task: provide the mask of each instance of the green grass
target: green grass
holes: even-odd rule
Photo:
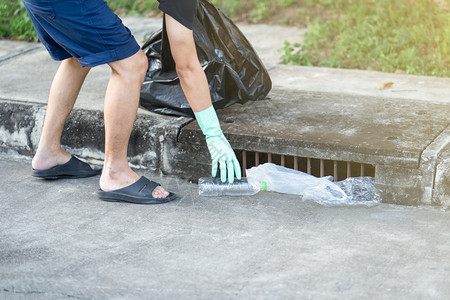
[[[448,7],[439,7],[435,0],[327,0],[313,1],[309,0],[308,8],[313,9],[321,9],[322,15],[328,18],[317,17],[309,22],[308,29],[302,44],[290,44],[286,42],[281,50],[283,63],[294,64],[342,68],[349,68],[446,77],[450,77],[450,52],[449,48],[450,34],[450,15]]]
[[[280,49],[282,61],[287,64],[361,69],[434,76],[450,77],[450,51],[448,46],[450,39],[450,0],[241,0],[211,0],[231,18],[253,22],[264,22],[286,24],[296,24],[309,27],[302,44],[285,43],[284,47]],[[31,40],[37,37],[21,0],[3,0],[0,4],[0,37],[12,39]],[[110,6],[118,15],[135,14],[147,16],[159,13],[157,0],[107,0]]]
[[[247,21],[256,23],[264,21],[271,17],[272,15],[280,9],[291,6],[295,3],[295,0],[245,0],[241,1],[235,0],[212,0],[211,2],[213,3],[227,14],[231,18],[236,18],[243,19]]]
[[[19,0],[3,0],[0,3],[0,38],[4,38],[24,40],[36,40],[36,34],[33,26],[24,7],[22,2]]]
[[[119,15],[137,15],[150,16],[155,14],[159,12],[158,7],[159,3],[155,0],[106,0],[113,11]]]

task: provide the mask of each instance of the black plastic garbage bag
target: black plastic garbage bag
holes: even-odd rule
[[[207,0],[200,0],[193,29],[199,60],[205,71],[209,85],[213,104],[216,109],[224,108],[236,103],[242,103],[264,99],[271,89],[271,80],[267,71],[253,48],[243,34],[227,16]],[[170,49],[164,24],[163,28],[152,35],[142,47],[148,58],[149,68],[141,90],[140,99],[141,107],[154,112],[171,115],[186,116],[193,116],[193,113],[181,88]]]

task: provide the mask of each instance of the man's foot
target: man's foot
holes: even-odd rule
[[[43,170],[39,170],[33,169],[32,174],[33,176],[46,179],[73,179],[89,177],[93,176],[100,175],[102,170],[101,168],[94,169],[88,164],[80,160],[74,156],[71,156],[71,159],[67,162],[63,164],[59,165]]]
[[[163,197],[157,197],[153,196],[156,189],[161,188],[158,183],[148,180],[146,177],[142,176],[139,180],[132,184],[123,188],[118,189],[110,191],[105,191],[101,189],[97,190],[97,194],[102,200],[112,202],[125,202],[139,204],[158,204],[168,202],[174,200],[176,197],[176,195],[172,193],[167,193],[167,196]],[[155,193],[160,195],[160,190]]]
[[[67,163],[71,160],[73,156],[69,153],[63,150],[58,151],[50,153],[44,153],[38,149],[37,153],[35,155],[32,160],[32,170],[47,170],[59,166],[63,165]],[[94,170],[96,169],[96,166],[90,165],[91,169]]]
[[[64,151],[60,151],[48,154],[42,153],[38,150],[32,160],[32,169],[35,170],[46,170],[55,167],[59,165],[63,165],[68,162],[72,157],[73,156],[69,153]]]
[[[46,179],[77,178],[81,178],[95,176],[101,174],[101,168],[96,168],[93,166],[81,161],[67,152],[58,147],[52,151],[50,149],[44,150],[40,147],[33,158],[32,163],[32,176],[38,177]]]
[[[128,187],[134,184],[143,178],[126,165],[125,170],[121,172],[115,171],[114,172],[112,168],[108,168],[105,164],[104,170],[100,179],[100,190],[104,192],[108,192],[117,190]],[[158,185],[151,190],[151,196],[154,198],[158,198],[162,199],[167,197],[171,194],[159,185]]]

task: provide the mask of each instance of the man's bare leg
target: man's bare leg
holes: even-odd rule
[[[179,76],[182,89],[193,111],[196,112],[204,110],[212,105],[208,83],[205,73],[198,59],[192,30],[189,29],[170,16],[166,14],[165,15],[166,28],[172,53],[176,66],[176,71]]]
[[[100,180],[100,188],[104,191],[109,191],[114,190],[128,186],[136,182],[141,177],[128,166],[127,151],[129,139],[136,116],[139,101],[140,89],[146,73],[147,67],[147,59],[145,55],[142,51],[138,51],[135,55],[122,60],[108,63],[112,70],[111,77],[106,91],[104,115],[105,123],[105,157],[103,171]],[[156,198],[165,198],[170,194],[161,187],[157,186],[151,195]]]
[[[49,95],[45,118],[41,136],[37,151],[32,161],[32,168],[38,170],[44,170],[70,161],[71,155],[62,149],[60,141],[65,122],[71,111],[76,100],[82,85],[90,69],[89,67],[83,68],[76,59],[70,58],[61,62],[57,72],[53,80]]]

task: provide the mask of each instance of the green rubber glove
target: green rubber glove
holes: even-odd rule
[[[218,168],[218,164],[220,165],[221,181],[226,182],[228,174],[228,183],[233,183],[235,173],[237,180],[241,179],[241,170],[240,165],[233,150],[221,129],[217,115],[213,106],[212,106],[202,111],[194,113],[200,127],[206,138],[207,145],[211,155],[212,163],[212,175],[214,178],[217,174]]]

